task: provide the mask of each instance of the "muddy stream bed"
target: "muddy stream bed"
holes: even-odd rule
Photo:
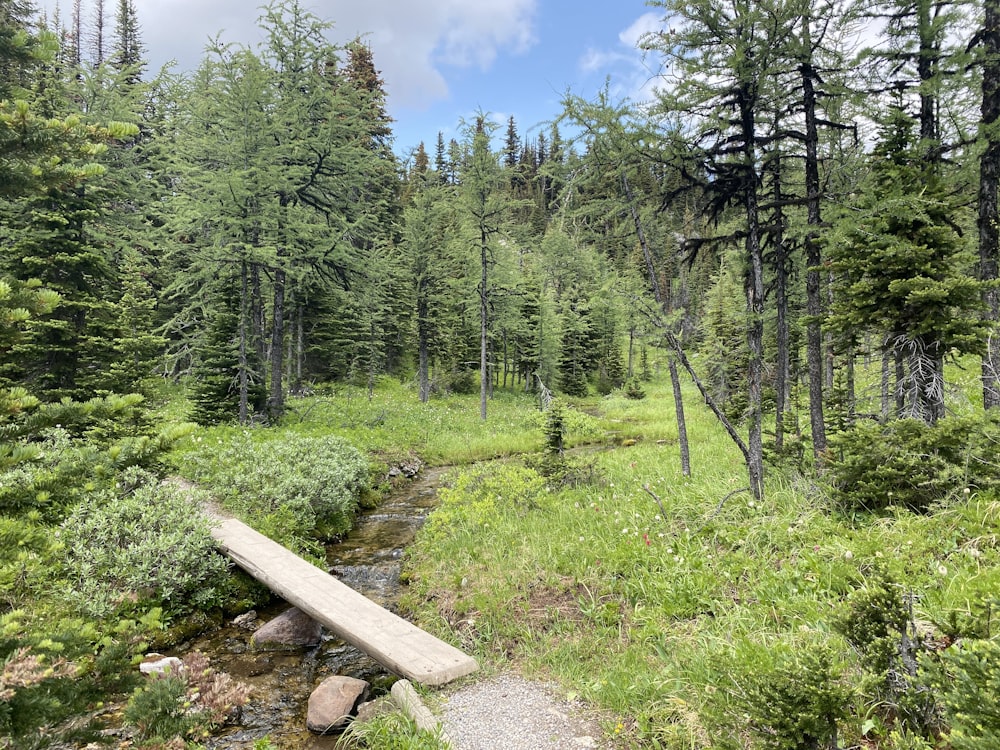
[[[210,749],[231,749],[252,748],[255,740],[266,736],[281,750],[323,750],[336,747],[337,736],[320,737],[306,730],[306,708],[310,693],[323,679],[336,674],[355,677],[371,682],[373,696],[385,692],[395,677],[360,651],[324,631],[322,644],[312,649],[279,652],[253,650],[250,641],[254,628],[289,608],[288,604],[279,600],[257,611],[258,617],[249,628],[231,624],[183,644],[177,654],[195,650],[203,652],[216,670],[227,672],[253,689],[238,726],[228,727],[207,743]],[[341,542],[327,546],[327,569],[345,583],[394,612],[399,593],[402,553],[437,502],[436,493],[444,469],[423,469],[418,477],[393,492],[376,508],[362,512],[353,531]]]

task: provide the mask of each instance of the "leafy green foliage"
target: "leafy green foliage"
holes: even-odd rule
[[[198,510],[198,496],[174,485],[160,485],[153,476],[134,470],[123,475],[118,492],[113,497],[99,496],[78,506],[61,526],[62,559],[69,585],[63,595],[73,607],[89,616],[99,619],[149,606],[160,606],[171,616],[209,608],[219,600],[228,570],[228,562],[215,551],[207,520]]]
[[[203,484],[232,511],[242,516],[250,524],[279,541],[315,537],[326,538],[346,532],[352,524],[360,495],[368,486],[369,462],[359,451],[345,441],[334,437],[318,438],[291,436],[257,439],[257,433],[245,431],[234,435],[226,445],[203,445],[184,457],[184,470],[194,479]]]
[[[749,726],[756,736],[759,747],[769,750],[814,750],[837,747],[838,724],[848,716],[853,691],[835,666],[833,654],[828,648],[809,646],[802,648],[784,649],[774,665],[751,676],[742,699],[749,717]]]
[[[450,746],[438,733],[434,734],[419,729],[411,719],[398,713],[392,713],[363,723],[357,722],[352,723],[345,732],[339,746],[356,750],[367,748],[374,750],[445,750]]]
[[[1000,468],[995,461],[996,447],[1000,442],[1000,418],[991,415],[972,417],[947,417],[930,426],[915,419],[898,420],[882,425],[875,423],[859,423],[852,428],[831,438],[832,457],[829,462],[829,481],[837,501],[849,509],[879,510],[895,505],[917,511],[926,511],[936,504],[960,497],[974,490],[987,491],[1000,487]]]
[[[1000,643],[994,640],[969,639],[941,652],[939,663],[931,668],[930,683],[941,696],[950,730],[946,736],[953,750],[988,750],[1000,746]]]
[[[451,486],[438,491],[440,506],[428,520],[423,533],[431,540],[459,534],[474,528],[488,526],[499,518],[511,513],[522,514],[537,507],[540,499],[548,492],[545,477],[531,469],[510,464],[489,465],[483,464],[462,471],[454,480]]]
[[[176,738],[199,739],[207,736],[211,728],[222,724],[234,711],[247,702],[250,689],[233,680],[230,676],[212,669],[206,656],[200,652],[191,652],[182,658],[183,665],[177,674],[169,673],[153,676],[146,685],[137,689],[130,698],[124,713],[126,723],[137,728],[140,740],[165,742]]]

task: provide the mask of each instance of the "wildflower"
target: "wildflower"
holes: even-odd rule
[[[940,575],[944,576],[947,575],[948,571],[946,566],[942,564],[938,566],[937,571]]]
[[[648,535],[644,533],[643,536],[643,540],[645,543],[648,547],[651,543],[650,539]]]

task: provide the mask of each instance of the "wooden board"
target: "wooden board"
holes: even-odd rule
[[[213,526],[212,534],[221,550],[248,573],[287,601],[310,615],[339,637],[367,654],[394,673],[425,685],[437,686],[474,672],[479,667],[473,658],[380,606],[305,560],[238,520],[225,518]]]

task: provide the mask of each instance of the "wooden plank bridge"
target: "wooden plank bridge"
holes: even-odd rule
[[[236,519],[226,518],[213,522],[212,535],[220,549],[249,574],[286,600],[311,616],[339,637],[367,654],[394,673],[429,686],[437,686],[474,672],[479,667],[473,658],[390,612],[322,570]]]

